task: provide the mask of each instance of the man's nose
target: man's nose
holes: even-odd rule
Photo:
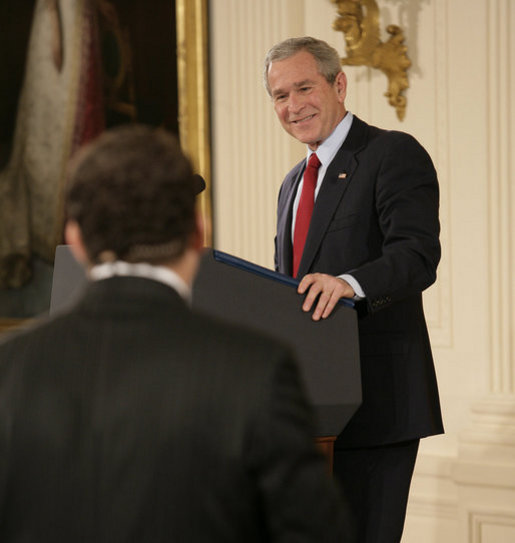
[[[298,95],[294,93],[292,93],[289,97],[288,104],[288,108],[291,114],[292,113],[297,113],[301,111],[304,105],[304,100]]]

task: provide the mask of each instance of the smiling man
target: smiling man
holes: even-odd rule
[[[346,75],[341,71],[332,79],[328,81],[325,76],[320,73],[314,57],[308,51],[302,50],[292,56],[276,62],[271,66],[268,75],[268,81],[276,113],[284,128],[288,133],[300,141],[308,145],[311,150],[315,151],[318,147],[333,131],[346,114],[344,103],[346,92]]]
[[[285,40],[272,48],[266,56],[264,70],[265,85],[283,128],[293,137],[306,144],[307,156],[286,175],[279,193],[275,260],[277,271],[302,279],[297,291],[304,296],[303,309],[312,312],[312,319],[329,318],[340,297],[355,298],[358,313],[363,395],[363,403],[336,441],[334,463],[335,474],[350,499],[359,528],[359,542],[392,543],[401,539],[409,490],[420,438],[443,432],[437,384],[422,303],[422,291],[434,282],[440,255],[438,210],[439,192],[436,173],[430,157],[414,138],[405,133],[383,130],[369,125],[345,110],[347,83],[337,51],[321,40],[305,37]]]

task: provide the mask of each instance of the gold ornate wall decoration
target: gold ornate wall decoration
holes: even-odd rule
[[[388,89],[385,94],[390,104],[396,109],[397,117],[402,121],[405,117],[407,98],[401,93],[409,87],[407,71],[412,64],[407,55],[407,48],[404,44],[404,32],[398,25],[389,25],[386,29],[391,36],[385,43],[380,40],[379,11],[376,0],[331,0],[337,7],[338,16],[333,24],[333,28],[344,33],[347,56],[341,59],[343,65],[364,65],[379,69],[388,77]]]

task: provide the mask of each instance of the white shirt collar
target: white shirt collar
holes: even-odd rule
[[[94,281],[106,279],[115,276],[125,276],[142,277],[163,283],[173,288],[184,299],[189,302],[191,299],[191,289],[181,277],[169,268],[164,266],[157,266],[146,263],[130,263],[123,261],[116,261],[114,262],[102,263],[91,268],[88,273],[90,279]]]
[[[347,112],[345,116],[336,127],[329,137],[320,144],[316,151],[312,151],[308,146],[307,159],[306,164],[313,152],[315,152],[321,163],[321,165],[318,171],[317,182],[315,190],[315,200],[320,190],[327,169],[334,157],[346,138],[353,122],[353,116],[351,112]],[[292,224],[291,229],[292,243],[294,235],[296,216],[300,199],[303,183],[303,176],[297,189],[293,204]]]
[[[313,152],[315,152],[325,170],[330,163],[345,140],[351,127],[353,119],[353,115],[351,112],[347,112],[343,119],[339,123],[333,131],[319,146],[316,151],[312,151],[308,146],[307,159],[308,160]]]

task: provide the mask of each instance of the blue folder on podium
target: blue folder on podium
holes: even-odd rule
[[[219,251],[206,248],[193,289],[193,308],[226,321],[250,327],[286,342],[292,347],[304,378],[310,399],[315,407],[318,418],[317,437],[338,435],[361,403],[361,384],[357,324],[357,316],[351,300],[342,300],[329,318],[318,322],[312,321],[311,315],[301,310],[302,298],[296,291],[298,281],[292,278]],[[75,260],[68,246],[60,244],[56,250],[50,308],[50,315],[67,308],[79,295],[86,281],[84,270]]]
[[[292,278],[219,251],[209,249],[205,252],[193,289],[193,307],[221,319],[256,329],[282,340],[292,347],[304,378],[309,396],[316,409],[318,420],[317,436],[334,436],[339,434],[361,403],[361,381],[358,340],[357,317],[351,300],[342,300],[329,318],[316,322],[301,309],[303,299],[297,292],[298,281]]]

